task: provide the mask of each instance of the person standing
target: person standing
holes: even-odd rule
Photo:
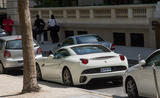
[[[8,35],[12,35],[13,28],[12,28],[14,24],[14,23],[10,16],[8,16],[6,20],[5,18],[2,23],[4,27],[4,29],[7,33]]]
[[[44,38],[43,33],[44,35],[44,31],[45,23],[42,19],[40,19],[39,15],[36,15],[36,19],[34,25],[35,26],[35,30],[34,30],[37,36],[37,40],[41,43],[43,44]]]
[[[50,35],[52,40],[52,44],[53,43],[59,42],[59,39],[56,26],[57,25],[56,22],[54,15],[51,15],[51,19],[49,19],[48,24],[48,28],[50,31]]]

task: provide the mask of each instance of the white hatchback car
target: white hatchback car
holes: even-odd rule
[[[8,70],[20,68],[23,68],[23,58],[22,47],[22,43],[21,36],[19,35],[15,35],[13,36],[8,36],[0,37],[0,73],[3,73]],[[35,41],[34,43],[33,46],[34,44],[35,57],[36,59],[42,57],[42,55],[40,47]]]
[[[95,44],[78,44],[80,45],[76,45],[66,46],[59,49],[55,52],[54,56],[44,57],[40,59],[37,60],[37,75],[38,79],[41,79],[53,81],[61,83],[65,85],[70,85],[68,86],[75,85],[79,85],[86,84],[90,81],[94,79],[109,79],[116,83],[117,82],[118,83],[121,79],[128,67],[128,65],[127,58],[124,56],[113,52],[107,48],[101,45]]]
[[[158,85],[158,89],[160,90],[160,49],[158,50],[153,53],[145,60],[141,60],[138,65],[133,66],[127,70],[124,77],[124,81],[123,83],[125,91],[128,95],[129,98],[139,98],[137,97],[142,96],[152,98],[157,98],[156,95],[157,95],[156,92],[156,87],[155,85],[157,81]],[[156,71],[156,75],[153,74],[153,70],[152,66],[154,62],[155,63]],[[156,76],[156,78],[153,77]],[[156,82],[154,81],[157,80]]]

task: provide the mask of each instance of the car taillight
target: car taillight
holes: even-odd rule
[[[123,62],[125,59],[126,58],[122,55],[120,55],[120,58]]]
[[[11,57],[11,55],[10,51],[5,50],[4,53],[4,57]]]
[[[38,48],[37,50],[37,54],[42,54],[41,48]]]
[[[111,50],[115,50],[115,45],[113,44],[112,43]]]
[[[88,63],[88,59],[79,59],[81,60],[83,64],[87,64]]]

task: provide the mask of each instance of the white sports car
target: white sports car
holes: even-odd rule
[[[86,84],[90,81],[94,79],[101,79],[103,78],[110,79],[117,84],[119,80],[122,80],[122,77],[128,67],[128,62],[126,57],[122,55],[113,52],[107,48],[101,45],[95,44],[78,44],[80,45],[76,45],[66,46],[61,48],[56,51],[54,55],[50,55],[49,57],[44,57],[40,59],[38,59],[36,63],[37,67],[37,78],[40,79],[52,81],[62,83],[69,86]]]

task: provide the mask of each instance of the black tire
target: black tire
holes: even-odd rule
[[[128,98],[139,98],[137,87],[135,81],[133,79],[129,79],[126,83],[126,88],[128,96]]]
[[[0,63],[0,74],[6,73],[5,72],[5,71],[4,67],[2,63]]]
[[[42,76],[40,68],[38,64],[36,64],[37,77],[38,82],[40,80],[42,80]]]
[[[73,83],[71,74],[68,68],[64,68],[63,72],[62,73],[63,84],[67,86],[73,86]]]

